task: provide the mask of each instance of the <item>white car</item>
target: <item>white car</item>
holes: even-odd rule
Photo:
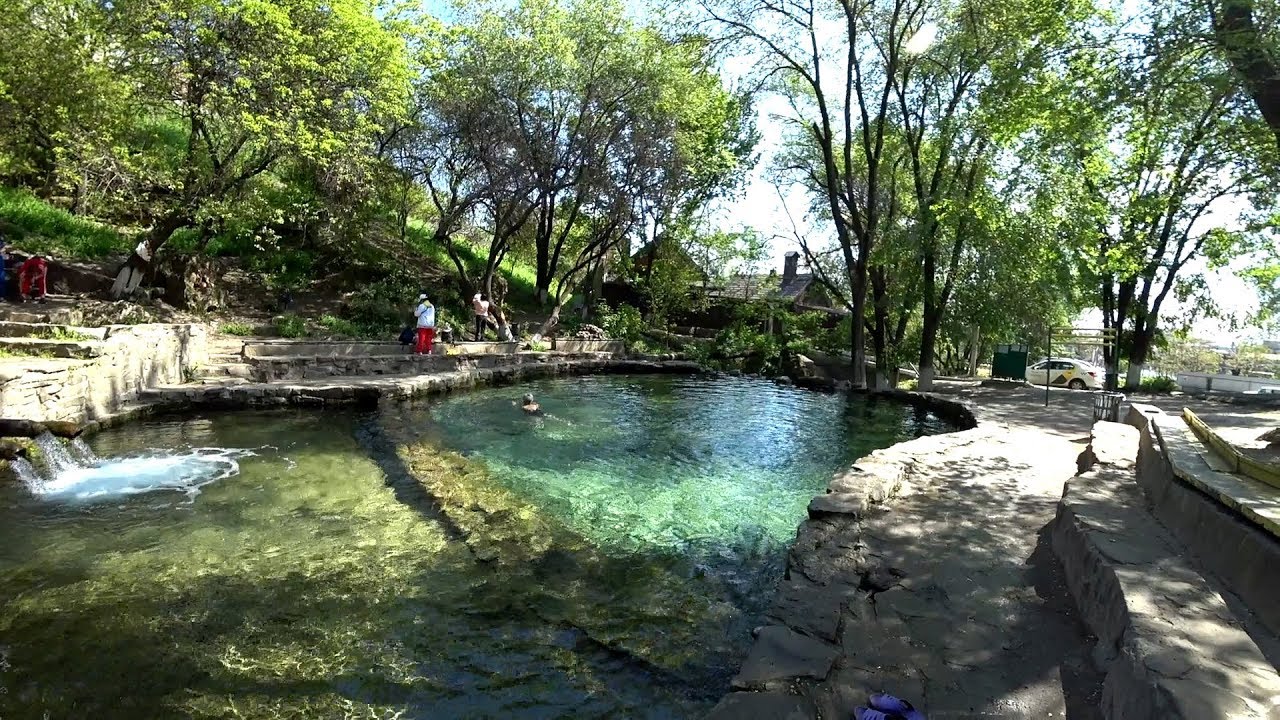
[[[1100,368],[1085,361],[1061,358],[1051,358],[1035,364],[1026,369],[1026,381],[1036,385],[1048,384],[1078,390],[1102,390],[1105,385],[1105,371]]]

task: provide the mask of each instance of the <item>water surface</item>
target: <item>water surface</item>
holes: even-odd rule
[[[173,490],[102,492],[36,496],[17,483],[0,483],[0,718],[329,717],[479,718],[698,717],[723,692],[781,569],[782,556],[808,501],[836,468],[867,451],[942,425],[903,406],[783,389],[764,382],[615,377],[562,380],[458,395],[426,407],[369,415],[333,412],[229,415],[143,423],[104,433],[90,441],[97,454],[155,472],[172,458],[222,451],[238,463],[238,473]],[[442,509],[425,493],[406,493],[400,473],[416,456],[433,459]],[[537,394],[552,417],[527,418],[510,403],[527,389]],[[395,456],[370,438],[416,438],[424,455]],[[471,506],[449,500],[484,491]]]

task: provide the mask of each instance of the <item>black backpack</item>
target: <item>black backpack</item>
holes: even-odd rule
[[[403,345],[408,345],[414,343],[416,334],[413,327],[405,327],[401,332],[399,336],[399,342]]]

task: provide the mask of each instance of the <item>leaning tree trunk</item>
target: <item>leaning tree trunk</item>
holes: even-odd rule
[[[499,279],[498,286],[498,292],[493,291],[495,274],[491,272],[486,274],[483,282],[483,286],[490,301],[490,314],[494,322],[499,341],[508,341],[515,338],[510,325],[502,309],[506,291],[506,283]]]
[[[118,272],[109,295],[114,301],[133,295],[137,290],[151,265],[154,256],[171,237],[175,231],[189,223],[186,219],[169,215],[158,223],[138,246]]]
[[[550,314],[540,327],[539,332],[544,338],[550,334],[554,329],[558,327],[560,319],[560,314],[563,304],[559,299],[555,304]]]

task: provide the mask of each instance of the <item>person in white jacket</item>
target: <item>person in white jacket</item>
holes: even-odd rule
[[[435,324],[435,309],[428,299],[426,294],[421,294],[418,299],[419,303],[414,313],[417,320],[417,341],[414,350],[415,354],[430,354],[434,340]]]

